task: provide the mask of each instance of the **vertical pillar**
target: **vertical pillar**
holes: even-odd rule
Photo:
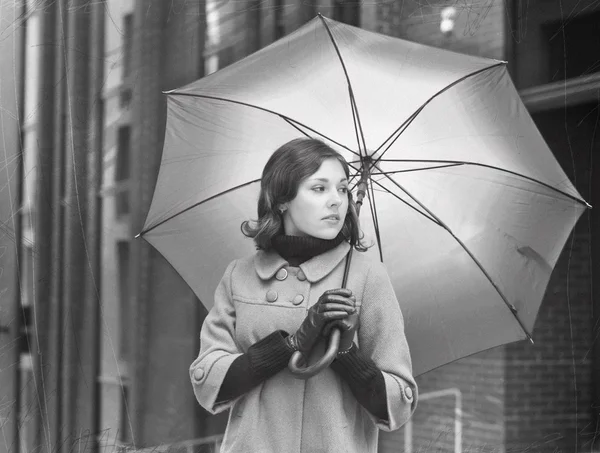
[[[86,395],[89,400],[92,412],[90,422],[91,433],[95,436],[92,444],[96,451],[100,426],[100,385],[98,378],[100,374],[101,334],[101,291],[101,266],[102,198],[100,194],[102,182],[104,110],[103,96],[104,76],[104,30],[105,0],[99,0],[90,5],[91,19],[91,31],[90,92],[89,149],[87,167],[88,188],[87,195],[88,212],[86,245],[90,269],[87,274],[85,303],[86,309],[86,330],[90,333],[87,337],[90,341],[89,374],[91,378],[90,385],[91,394]]]
[[[56,396],[54,390],[47,381],[48,374],[53,366],[50,356],[50,330],[47,322],[51,309],[49,302],[52,274],[55,268],[52,264],[53,192],[52,180],[53,176],[55,100],[54,98],[55,80],[55,65],[56,61],[55,46],[47,45],[40,49],[41,54],[39,72],[39,83],[38,87],[40,103],[38,113],[38,127],[37,174],[34,224],[35,240],[35,258],[34,263],[35,287],[33,308],[32,333],[30,347],[34,370],[36,396],[33,401],[36,406],[34,413],[35,421],[34,445],[44,451],[52,452],[48,417],[47,402]],[[42,43],[54,43],[56,23],[56,3],[50,3],[39,9]]]
[[[67,59],[66,76],[65,187],[64,263],[63,294],[64,306],[63,319],[63,354],[62,373],[63,383],[61,404],[63,432],[62,451],[90,451],[89,446],[94,444],[95,434],[91,433],[93,408],[91,404],[95,378],[93,367],[92,340],[88,329],[90,313],[86,311],[86,297],[85,286],[90,270],[90,263],[85,238],[88,223],[87,180],[87,158],[89,151],[88,133],[89,129],[90,27],[89,1],[83,0],[69,0],[67,15],[69,32],[65,43]]]
[[[597,283],[600,277],[600,179],[597,175],[600,170],[600,133],[592,135],[590,167],[589,172],[591,185],[590,189],[591,199],[587,201],[594,207],[587,213],[590,217],[591,262],[590,277],[592,284],[592,360],[592,399],[591,403],[592,415],[592,424],[595,436],[589,451],[594,451],[600,449],[600,284]]]
[[[156,149],[162,144],[165,104],[164,95],[160,92],[163,88],[165,8],[171,3],[161,0],[136,1],[134,15],[133,59],[133,77],[136,81],[133,88],[132,120],[131,175],[130,203],[131,209],[131,238],[141,232],[147,211],[148,211],[156,176],[157,156]],[[148,366],[149,354],[148,347],[149,333],[148,322],[152,296],[149,287],[153,256],[150,245],[143,240],[138,238],[131,243],[131,261],[130,265],[132,308],[132,328],[128,340],[133,347],[132,388],[130,411],[133,444],[137,447],[145,446],[144,417],[148,395],[147,390],[148,375],[151,371]]]
[[[24,6],[19,2],[0,2],[0,59],[4,62],[8,61],[17,63],[0,65],[0,140],[2,151],[0,155],[0,327],[0,422],[2,437],[0,444],[0,453],[9,453],[19,451],[19,413],[21,401],[21,389],[18,364],[20,357],[18,337],[20,327],[18,322],[21,303],[20,298],[19,251],[21,243],[21,216],[20,211],[23,176],[21,150],[21,125],[23,120],[25,24],[20,18],[24,16]]]
[[[62,438],[63,424],[61,408],[63,383],[61,378],[62,368],[62,357],[63,331],[62,327],[63,307],[63,270],[64,206],[63,202],[64,190],[65,122],[65,109],[66,89],[65,68],[66,62],[65,51],[66,47],[65,42],[67,34],[66,0],[56,0],[55,29],[55,59],[54,117],[52,197],[51,203],[52,209],[51,245],[52,267],[49,302],[50,308],[47,322],[48,328],[48,366],[45,382],[45,387],[52,390],[47,394],[45,420],[48,429],[50,452],[60,452],[59,446]]]

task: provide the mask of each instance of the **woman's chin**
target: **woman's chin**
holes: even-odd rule
[[[329,240],[336,238],[341,230],[342,229],[336,229],[332,228],[330,229],[322,230],[318,232],[316,232],[313,236],[320,239]]]

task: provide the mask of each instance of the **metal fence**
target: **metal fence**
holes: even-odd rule
[[[218,453],[220,448],[223,435],[215,435],[207,437],[192,439],[175,443],[159,445],[151,447],[137,448],[129,446],[124,446],[117,449],[115,453]]]

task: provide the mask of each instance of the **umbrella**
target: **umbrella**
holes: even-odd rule
[[[553,268],[570,232],[587,205],[560,167],[525,108],[509,76],[505,62],[461,54],[377,34],[318,16],[291,34],[228,67],[181,88],[166,92],[168,109],[164,148],[155,191],[141,236],[157,249],[177,270],[209,310],[215,289],[229,261],[254,251],[254,243],[239,232],[242,220],[255,218],[261,171],[273,150],[299,135],[321,139],[344,156],[352,168],[351,190],[367,179],[361,224],[374,259],[384,260],[403,312],[415,375],[483,350],[531,337],[535,319]]]

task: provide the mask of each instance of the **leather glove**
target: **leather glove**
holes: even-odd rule
[[[338,353],[344,353],[349,351],[353,344],[355,333],[359,325],[359,314],[355,312],[344,319],[340,319],[329,322],[323,329],[322,334],[325,336],[329,336],[332,329],[337,328],[341,330],[340,343]]]
[[[347,317],[355,311],[354,305],[355,301],[350,290],[346,289],[332,289],[324,292],[316,303],[309,310],[305,319],[297,331],[289,337],[290,343],[293,348],[300,351],[306,357],[315,344],[320,338],[323,327],[329,322],[343,319]]]

